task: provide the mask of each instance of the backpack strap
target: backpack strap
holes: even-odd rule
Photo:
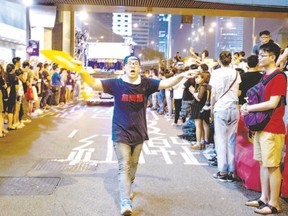
[[[284,75],[287,82],[287,78],[284,72],[280,71],[275,71],[277,72],[274,72],[270,75],[264,80],[263,79],[264,76],[262,76],[261,80],[264,86],[268,84],[267,83],[277,75],[280,74]]]
[[[284,75],[286,81],[287,83],[287,77],[285,73],[281,71],[277,70],[278,71],[274,72],[270,75],[269,75],[264,81],[262,76],[261,80],[264,86],[266,86],[269,81],[273,79],[276,75],[280,74]],[[283,96],[282,95],[279,103],[277,107],[279,107],[281,103],[282,100],[285,106],[287,105],[286,98]]]

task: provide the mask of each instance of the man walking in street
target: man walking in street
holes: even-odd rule
[[[249,105],[245,104],[241,106],[241,111],[244,116],[252,112],[274,110],[270,120],[266,126],[262,131],[256,131],[254,138],[254,159],[260,162],[261,197],[247,202],[246,203],[247,206],[257,207],[254,211],[259,214],[274,214],[280,212],[279,199],[281,180],[281,175],[280,166],[281,156],[286,130],[283,118],[285,110],[285,104],[282,99],[287,96],[286,95],[287,82],[284,74],[278,74],[265,85],[264,96],[265,101],[257,104]],[[266,43],[261,46],[259,50],[259,66],[262,67],[265,72],[263,79],[265,80],[268,76],[280,70],[275,66],[280,53],[280,48],[275,43]]]
[[[159,80],[140,77],[140,61],[138,57],[130,55],[124,59],[124,67],[125,73],[120,79],[109,79],[101,80],[92,78],[88,73],[84,72],[81,73],[83,80],[95,90],[99,91],[103,91],[114,96],[114,110],[112,124],[112,138],[115,152],[117,157],[119,168],[118,174],[120,198],[121,215],[132,215],[132,203],[130,198],[131,190],[131,185],[134,181],[138,163],[138,161],[144,141],[148,139],[146,116],[146,112],[148,96],[159,90],[169,88],[181,81],[183,77],[189,78],[194,75],[197,71],[188,71],[167,79]]]

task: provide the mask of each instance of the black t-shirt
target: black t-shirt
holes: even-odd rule
[[[7,83],[10,88],[10,92],[9,97],[14,98],[16,98],[16,85],[18,85],[18,79],[15,73],[11,74],[8,74],[7,79]]]
[[[185,87],[183,93],[182,100],[189,101],[189,100],[193,100],[193,95],[190,93],[189,88],[190,86],[194,86],[195,88],[195,78],[191,78],[187,80],[184,84]]]
[[[4,87],[5,83],[3,78],[1,76],[0,79],[0,89],[2,89]]]
[[[160,80],[158,80],[147,78],[142,78],[140,84],[136,85],[125,82],[121,78],[117,79],[109,79],[101,80],[105,92],[114,96],[114,107],[112,125],[112,141],[117,142],[125,143],[131,145],[135,145],[143,143],[146,140],[148,140],[148,136],[146,118],[146,110],[148,98],[149,95],[157,91],[159,86]]]
[[[241,90],[241,95],[239,97],[239,104],[243,104],[247,102],[246,101],[244,98],[246,97],[246,93],[248,89],[249,89],[255,85],[259,82],[262,76],[261,72],[249,72],[248,70],[248,72],[241,74],[241,82],[239,86],[239,90]]]

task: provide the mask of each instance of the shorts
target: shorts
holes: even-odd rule
[[[262,131],[260,131],[255,133],[254,140],[254,159],[262,162],[262,166],[265,167],[279,167],[280,165],[283,147],[284,143],[285,135],[283,134],[276,134],[268,132]]]

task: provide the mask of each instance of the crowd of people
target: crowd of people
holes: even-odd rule
[[[132,203],[130,198],[131,186],[134,181],[139,157],[143,143],[148,137],[145,112],[147,107],[161,115],[174,120],[171,126],[181,128],[184,132],[178,136],[191,142],[191,151],[201,151],[213,142],[215,156],[209,160],[218,168],[218,172],[213,174],[213,178],[225,182],[231,182],[238,179],[235,161],[236,134],[241,111],[242,115],[247,115],[251,112],[275,109],[271,120],[263,131],[255,132],[255,138],[254,159],[260,162],[262,194],[260,198],[248,201],[245,205],[256,207],[255,212],[261,214],[269,214],[281,212],[278,199],[281,181],[280,163],[287,123],[283,120],[285,108],[285,104],[281,102],[281,97],[286,97],[287,81],[278,75],[274,80],[269,82],[268,89],[265,93],[266,102],[254,105],[248,105],[246,99],[247,90],[263,79],[265,79],[272,73],[279,70],[287,70],[287,64],[288,48],[282,50],[275,42],[271,40],[269,31],[264,31],[259,34],[260,42],[253,47],[251,55],[246,58],[244,51],[234,52],[222,51],[217,60],[210,58],[208,50],[203,50],[200,55],[190,49],[191,56],[188,61],[184,62],[179,53],[174,56],[173,61],[169,67],[162,65],[158,68],[144,71],[140,79],[140,60],[135,56],[128,56],[123,62],[125,73],[121,79],[96,80],[87,73],[74,73],[55,64],[40,63],[32,64],[17,57],[13,58],[11,63],[4,67],[0,65],[0,86],[1,90],[0,99],[0,110],[3,114],[0,118],[0,138],[4,137],[8,130],[14,130],[22,128],[27,123],[31,122],[32,116],[36,116],[46,109],[76,100],[79,95],[80,83],[80,78],[95,90],[100,90],[113,95],[115,100],[112,127],[112,137],[119,166],[119,183],[121,214],[128,215],[132,213]],[[4,127],[4,121],[7,121],[7,128]],[[129,112],[136,108],[138,112]],[[133,103],[140,103],[136,107]],[[264,145],[268,142],[270,146]]]
[[[0,138],[4,138],[9,131],[23,128],[24,126],[32,121],[33,117],[36,117],[52,107],[58,107],[74,101],[78,99],[81,83],[79,73],[75,73],[60,67],[56,64],[51,64],[39,62],[33,62],[25,61],[22,63],[20,57],[14,57],[10,63],[4,66],[0,64],[0,111],[3,115],[0,115]]]
[[[235,164],[235,155],[236,137],[240,115],[244,116],[252,112],[275,109],[271,119],[263,131],[249,132],[249,136],[254,135],[254,159],[260,163],[260,178],[262,190],[261,197],[248,201],[245,205],[256,207],[255,213],[264,214],[277,213],[281,211],[279,204],[279,193],[282,179],[280,167],[280,163],[285,142],[285,135],[287,131],[287,116],[284,122],[285,104],[281,99],[286,97],[287,81],[279,75],[268,85],[264,95],[266,102],[255,105],[247,105],[246,92],[260,81],[264,80],[271,74],[279,70],[288,71],[288,48],[282,48],[270,38],[270,32],[266,30],[259,33],[260,42],[253,47],[251,54],[246,58],[244,51],[235,52],[221,51],[218,60],[209,58],[209,51],[204,49],[200,56],[191,49],[190,66],[183,67],[181,55],[177,52],[174,58],[174,62],[169,69],[161,68],[158,76],[158,70],[145,71],[144,75],[165,80],[182,73],[182,72],[197,69],[199,73],[188,79],[184,79],[171,88],[159,91],[150,97],[149,107],[160,115],[165,114],[165,117],[174,119],[172,125],[178,127],[182,126],[183,133],[178,136],[191,142],[191,151],[203,150],[212,140],[215,149],[215,155],[208,160],[211,165],[217,166],[218,172],[212,175],[215,179],[225,182],[231,182],[239,180]],[[212,139],[210,132],[214,135]]]

